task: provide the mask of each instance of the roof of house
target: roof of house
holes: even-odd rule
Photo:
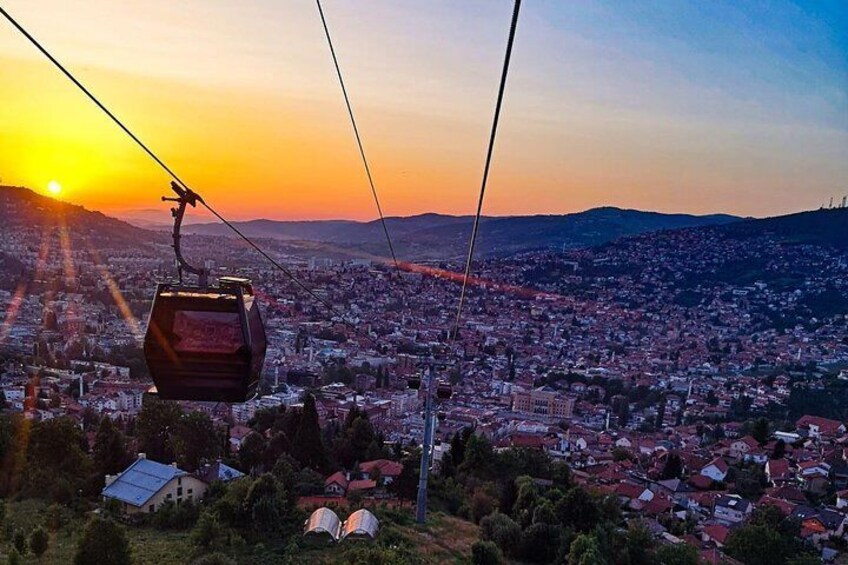
[[[702,470],[707,468],[711,466],[715,466],[720,472],[725,473],[729,470],[729,466],[725,460],[721,457],[717,457],[711,461],[706,465],[704,466]]]
[[[162,464],[145,458],[139,458],[133,463],[102,491],[103,496],[119,500],[137,507],[143,506],[172,479],[188,475],[188,473],[174,466]]]
[[[767,462],[767,472],[771,478],[782,478],[790,474],[790,464],[786,459],[780,458],[782,459],[772,459]]]
[[[768,495],[764,495],[759,500],[758,504],[763,505],[769,505],[777,507],[783,514],[787,515],[791,514],[796,505],[796,504],[791,502],[773,497]]]
[[[324,485],[328,486],[335,483],[346,489],[349,483],[347,478],[343,472],[337,471],[326,479]]]
[[[750,502],[740,497],[728,495],[722,495],[716,499],[715,505],[716,507],[721,506],[737,510],[741,512],[746,512],[750,506]]]
[[[376,482],[373,480],[356,480],[350,482],[348,486],[348,491],[367,490],[376,488]]]
[[[642,486],[627,482],[623,482],[616,486],[615,491],[616,495],[632,499],[639,498],[646,489]]]
[[[200,476],[204,482],[211,483],[215,481],[228,482],[243,477],[244,473],[225,464],[220,461],[217,461],[213,463],[205,465],[200,472]]]
[[[817,416],[807,415],[803,415],[796,423],[797,428],[805,428],[811,425],[816,425],[822,433],[828,434],[837,432],[842,423],[838,421]]]
[[[400,475],[403,470],[403,464],[385,459],[379,459],[377,460],[367,461],[360,463],[359,467],[360,471],[366,472],[372,474],[375,468],[379,469],[381,477],[395,477]]]
[[[704,475],[693,475],[689,480],[690,484],[697,489],[704,490],[708,490],[712,485],[713,481],[711,478]]]
[[[725,544],[730,531],[726,526],[719,524],[711,524],[703,527],[703,533],[713,540],[717,541],[718,543]]]

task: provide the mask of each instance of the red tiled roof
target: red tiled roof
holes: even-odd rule
[[[773,497],[768,495],[763,495],[760,499],[758,503],[760,505],[769,505],[773,506],[777,508],[784,514],[788,516],[792,512],[796,505],[793,503]]]
[[[382,477],[397,477],[403,472],[403,464],[385,459],[379,459],[360,463],[359,468],[362,471],[371,474],[373,473],[375,468],[378,468]]]
[[[644,492],[645,488],[641,486],[631,483],[623,482],[618,485],[615,489],[615,494],[628,498],[633,499],[637,499]]]
[[[727,527],[719,524],[712,524],[704,527],[703,532],[710,538],[714,540],[723,545],[725,544],[730,531]]]
[[[812,424],[818,426],[821,432],[825,434],[834,434],[838,432],[838,428],[843,424],[841,422],[817,416],[805,415],[800,418],[796,423],[797,428],[803,428],[808,427]]]
[[[693,475],[689,480],[690,484],[694,487],[700,490],[708,490],[712,485],[713,481],[711,478],[704,475]]]
[[[334,483],[339,484],[342,488],[347,489],[349,483],[345,475],[340,470],[328,477],[325,481],[325,486],[328,486]]]
[[[774,459],[767,462],[767,472],[772,479],[777,478],[784,478],[790,475],[789,468],[789,462],[785,459]]]
[[[348,491],[366,490],[370,490],[376,488],[376,482],[372,480],[366,480],[359,480],[351,481],[348,486]]]

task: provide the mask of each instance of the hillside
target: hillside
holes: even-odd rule
[[[760,237],[770,237],[788,244],[795,243],[802,243],[831,246],[841,249],[848,249],[848,208],[838,208],[803,212],[782,216],[759,219],[747,220],[723,227],[720,231],[730,238],[737,239],[748,239]]]
[[[816,320],[822,321],[848,313],[848,209],[811,211],[771,218],[742,221],[727,225],[654,232],[620,239],[588,250],[566,254],[567,264],[561,254],[551,253],[523,274],[523,282],[528,286],[590,299],[601,293],[606,299],[634,305],[641,300],[657,300],[651,308],[661,308],[670,302],[689,308],[707,306],[717,299],[723,301],[744,300],[752,315],[748,320],[755,328],[786,328]],[[572,277],[574,263],[579,263],[579,277]],[[624,297],[620,289],[627,286],[630,298]]]
[[[580,248],[604,243],[620,237],[661,230],[734,223],[740,218],[727,215],[696,216],[683,214],[669,214],[605,207],[572,214],[499,217],[484,217],[481,222],[478,244],[479,255],[504,255],[532,249],[549,248]],[[386,220],[397,254],[406,259],[439,259],[461,257],[465,252],[473,221],[473,216],[452,216],[437,214],[426,214],[410,217],[391,217]],[[379,221],[361,222],[340,220],[326,221],[288,221],[254,220],[236,223],[246,234],[256,237],[305,240],[328,243],[379,255],[386,254],[385,236]],[[219,224],[198,224],[185,227],[188,234],[226,235],[226,228]]]
[[[40,195],[25,187],[0,186],[0,233],[35,231],[42,232],[47,229],[66,229],[71,242],[83,236],[98,247],[133,246],[165,240],[163,235],[142,229],[95,211],[90,211],[81,206],[68,203]]]

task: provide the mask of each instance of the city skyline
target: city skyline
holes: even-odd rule
[[[484,215],[513,215],[572,212],[603,205],[663,211],[763,216],[814,208],[844,195],[848,142],[848,8],[837,2],[776,2],[758,6],[667,4],[656,6],[620,6],[604,2],[567,5],[527,2],[523,10]],[[376,215],[314,4],[256,2],[247,8],[186,2],[177,7],[161,1],[117,7],[96,0],[72,9],[52,0],[10,3],[5,7],[42,41],[197,190],[233,219],[373,219]],[[325,9],[387,217],[433,212],[463,215],[473,212],[509,18],[510,3],[437,3],[426,11],[411,3],[378,4],[365,12],[350,4],[330,2]],[[26,185],[46,194],[61,186],[61,198],[112,214],[155,207],[169,180],[113,125],[8,24],[0,26],[0,80],[7,86],[0,109],[0,176],[3,184]]]

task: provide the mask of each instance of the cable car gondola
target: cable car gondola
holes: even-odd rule
[[[451,398],[452,394],[452,386],[448,382],[440,381],[437,386],[436,392],[437,398],[442,399],[442,400]]]
[[[180,228],[186,204],[195,205],[199,197],[188,189],[172,182],[172,188],[179,196],[175,199],[162,199],[178,202],[179,206],[172,211],[175,220],[173,236],[180,280],[178,284],[166,283],[158,284],[144,341],[144,355],[159,397],[168,400],[186,400],[240,403],[254,397],[260,379],[266,351],[266,337],[258,305],[250,280],[234,277],[220,277],[217,286],[208,286],[206,270],[193,267],[183,259],[180,249]],[[183,270],[198,276],[199,284],[192,286],[182,284]]]

